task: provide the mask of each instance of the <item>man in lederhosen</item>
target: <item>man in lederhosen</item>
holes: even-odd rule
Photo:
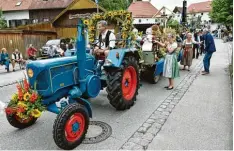
[[[94,52],[94,54],[98,56],[103,55],[106,57],[108,56],[109,51],[115,47],[115,42],[116,38],[114,34],[114,33],[107,29],[107,22],[105,21],[100,21],[98,24],[98,29],[100,33],[99,38],[99,40],[98,47],[95,47]]]

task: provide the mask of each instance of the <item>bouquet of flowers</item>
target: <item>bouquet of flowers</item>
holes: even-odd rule
[[[41,115],[42,111],[46,110],[42,103],[42,99],[35,90],[30,89],[30,87],[28,82],[25,78],[24,80],[20,82],[17,84],[17,88],[18,92],[13,95],[11,100],[7,108],[5,108],[5,111],[7,115],[15,115],[22,120],[26,120],[32,118],[39,118]]]

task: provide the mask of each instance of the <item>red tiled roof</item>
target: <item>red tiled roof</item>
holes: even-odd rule
[[[210,12],[212,8],[211,5],[212,1],[208,1],[204,2],[196,3],[191,4],[188,8],[188,13],[193,13],[191,12],[196,13],[199,12],[197,13],[206,12]]]
[[[65,8],[74,0],[46,0],[48,1],[42,0],[0,0],[0,8],[4,11],[11,11],[24,10],[41,9],[59,8]],[[19,2],[21,2],[22,3],[18,6],[15,5]]]
[[[0,8],[4,11],[8,11],[23,10],[28,10],[32,2],[32,0],[0,0]],[[22,3],[18,6],[15,5],[19,2],[20,2]]]
[[[41,0],[31,0],[33,1],[32,4],[29,9],[42,9],[57,8],[65,8],[70,4],[71,4],[73,0],[49,0],[45,1]]]
[[[150,2],[144,1],[136,1],[138,2],[134,2],[129,6],[128,11],[131,12],[132,12],[133,17],[138,18],[150,18],[154,16],[158,11]]]

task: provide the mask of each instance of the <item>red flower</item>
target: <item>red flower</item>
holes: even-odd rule
[[[22,92],[22,88],[20,84],[17,84],[17,86],[18,92]]]
[[[23,93],[22,92],[18,92],[18,98],[19,100],[23,100]]]
[[[30,100],[31,103],[35,103],[35,101],[36,101],[38,97],[36,93],[32,93]]]
[[[9,107],[7,108],[5,108],[5,112],[7,115],[11,115],[16,112],[15,111],[15,110]]]
[[[23,82],[24,84],[24,88],[27,93],[29,89],[29,84],[25,78]]]
[[[17,110],[18,113],[24,113],[25,111],[26,110],[22,107],[19,107]]]

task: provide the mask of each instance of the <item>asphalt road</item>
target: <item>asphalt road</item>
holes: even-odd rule
[[[108,103],[107,94],[104,90],[96,99],[89,100],[92,103],[93,115],[92,121],[100,121],[104,122],[108,124],[112,127],[112,134],[109,138],[102,142],[95,144],[82,144],[75,149],[82,150],[102,150],[106,149],[111,150],[117,150],[121,148],[128,140],[149,117],[160,105],[172,92],[164,89],[164,88],[168,83],[167,79],[163,78],[155,85],[149,84],[146,82],[142,82],[143,85],[140,90],[135,104],[130,110],[122,111],[117,111]],[[53,125],[56,115],[48,112],[44,112],[41,118],[37,121],[35,125],[23,130],[18,130],[12,127],[7,121],[4,115],[0,115],[0,150],[25,150],[32,149],[43,150],[47,149],[50,150],[54,150],[59,149],[54,142],[52,134],[52,129]],[[16,90],[15,85],[0,88],[0,101],[4,102],[8,102],[10,97]],[[180,78],[176,79],[175,83],[176,87],[189,73],[188,71],[181,71],[180,74],[181,74]],[[21,71],[17,71],[17,76],[11,75],[12,78],[19,76],[19,78],[23,77]],[[202,58],[198,60],[194,59],[192,70],[195,65],[200,62]],[[6,77],[4,73],[4,77],[0,74],[1,81]]]

